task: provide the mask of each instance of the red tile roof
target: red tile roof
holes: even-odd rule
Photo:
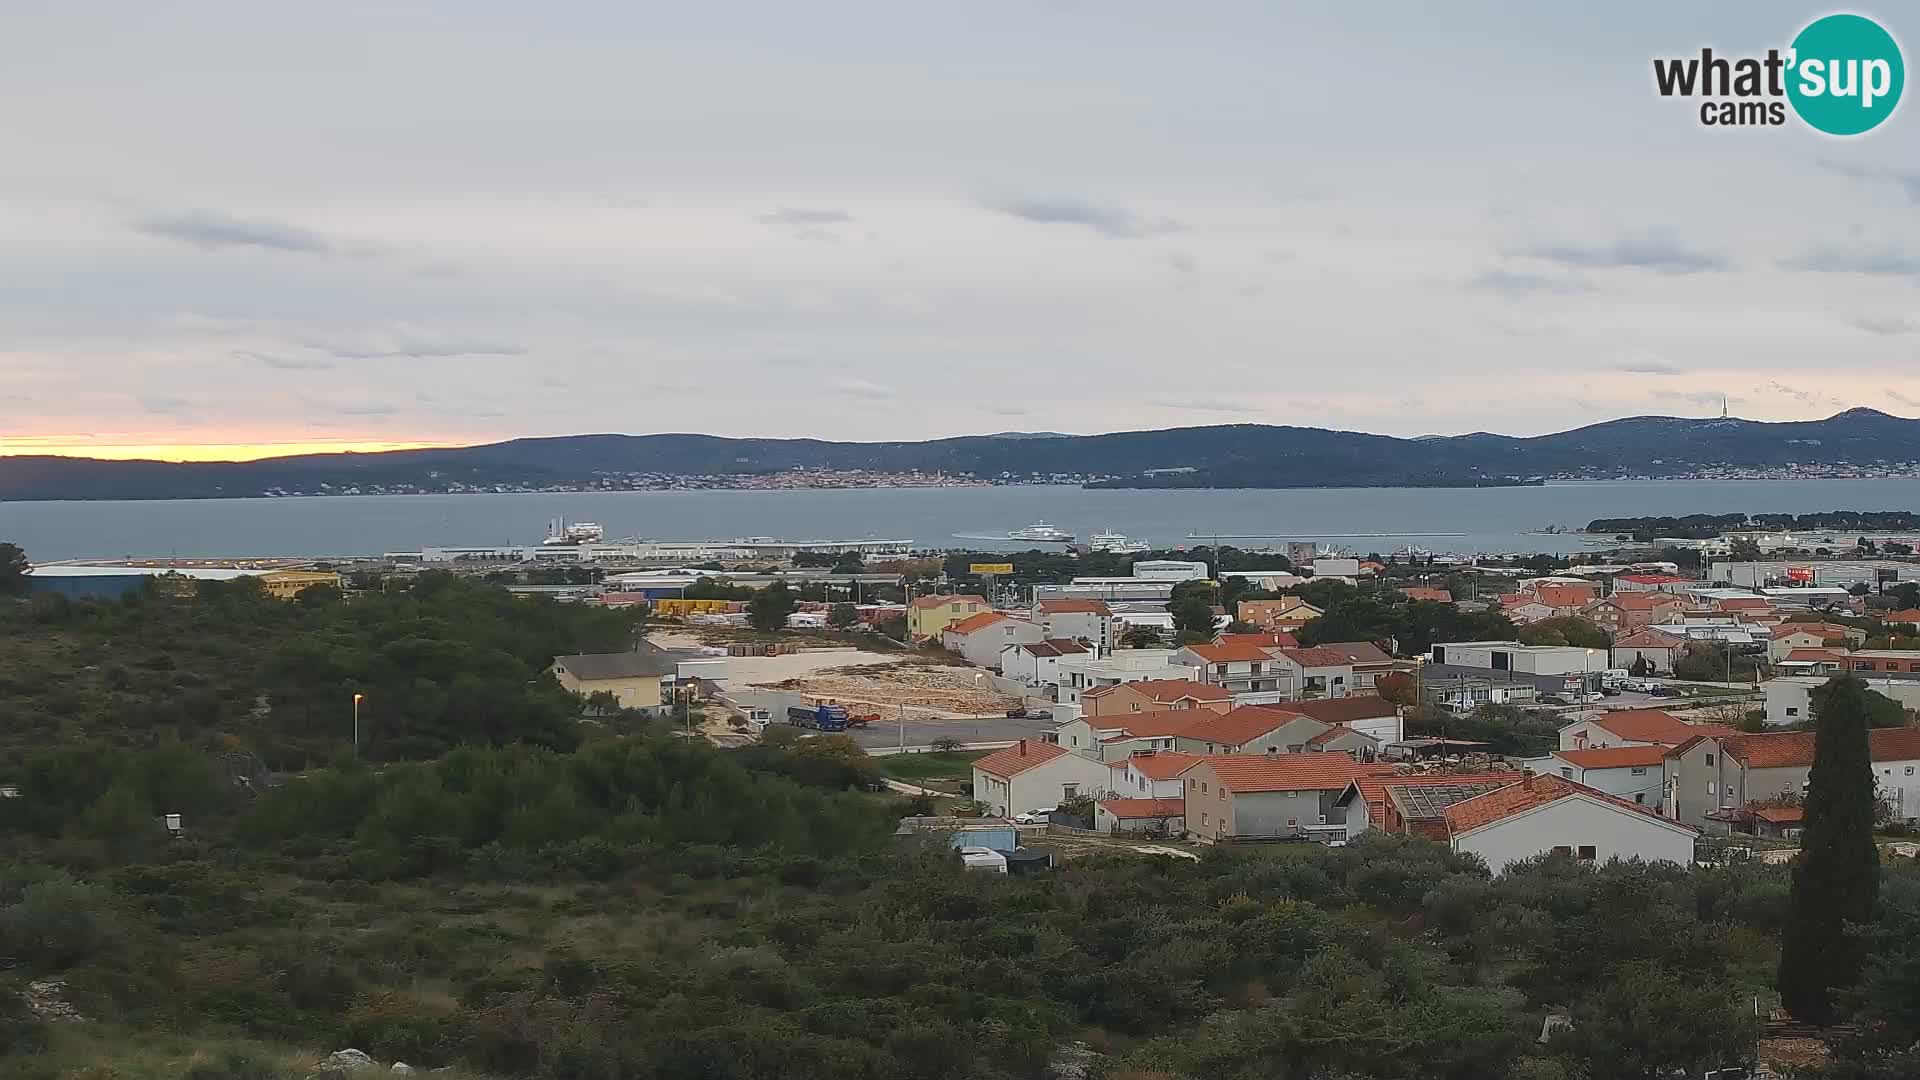
[[[1411,601],[1426,601],[1451,604],[1453,600],[1452,595],[1447,589],[1425,587],[1410,586],[1399,589],[1401,594]]]
[[[1179,818],[1184,816],[1185,810],[1184,797],[1150,799],[1144,798],[1118,798],[1101,800],[1098,805],[1113,816],[1124,820],[1164,818]]]
[[[1356,778],[1351,784],[1358,794],[1368,804],[1370,820],[1376,823],[1384,820],[1388,788],[1397,787],[1454,787],[1484,784],[1491,778],[1506,778],[1516,782],[1524,777],[1517,771],[1503,770],[1496,772],[1458,773],[1426,775],[1414,773],[1389,773]]]
[[[985,606],[986,602],[984,597],[973,594],[923,596],[914,599],[910,605],[915,608],[926,609],[944,606],[954,603],[971,603]]]
[[[1845,651],[1824,648],[1802,647],[1793,647],[1785,660],[1813,662],[1823,661],[1840,662],[1845,660],[1846,655]]]
[[[1103,616],[1112,616],[1112,611],[1104,601],[1071,599],[1041,600],[1035,607],[1042,614],[1067,614],[1072,613],[1095,614]]]
[[[1883,617],[1887,622],[1894,623],[1920,624],[1920,609],[1904,609],[1889,612]]]
[[[1281,655],[1302,667],[1327,667],[1348,666],[1354,662],[1350,651],[1330,646],[1316,646],[1314,647],[1290,648],[1277,650]]]
[[[1554,756],[1583,769],[1609,769],[1613,768],[1661,766],[1668,748],[1662,745],[1596,748],[1580,750],[1562,750],[1554,752]]]
[[[1669,746],[1676,746],[1698,736],[1709,736],[1735,733],[1733,729],[1720,725],[1690,725],[1664,710],[1654,709],[1626,709],[1611,711],[1593,719],[1593,723],[1619,738]]]
[[[1036,657],[1069,655],[1087,653],[1088,649],[1076,641],[1069,639],[1048,639],[1040,642],[1021,643],[1018,647]]]
[[[1376,744],[1378,740],[1365,733],[1343,725],[1335,725],[1307,740],[1309,746],[1323,746],[1347,734],[1356,734]]]
[[[1345,662],[1355,664],[1374,664],[1391,663],[1393,658],[1372,642],[1362,641],[1345,641],[1341,642],[1327,642],[1314,646],[1315,649],[1333,651],[1341,654],[1346,658]]]
[[[1750,806],[1749,811],[1755,818],[1773,824],[1796,824],[1804,821],[1804,808],[1796,806]]]
[[[1682,599],[1674,594],[1654,591],[1650,592],[1640,592],[1630,591],[1616,594],[1602,600],[1596,600],[1593,606],[1610,604],[1622,610],[1633,611],[1650,611],[1660,607],[1672,606],[1683,603]]]
[[[1110,763],[1110,767],[1117,769],[1131,768],[1151,780],[1163,780],[1175,778],[1202,758],[1202,755],[1166,750],[1159,750],[1137,753],[1125,759]]]
[[[1223,787],[1234,793],[1249,793],[1309,790],[1341,790],[1358,777],[1391,773],[1394,766],[1382,764],[1356,764],[1347,754],[1335,752],[1267,755],[1239,755],[1211,756],[1188,769],[1211,768]]]
[[[1663,817],[1651,808],[1619,798],[1553,774],[1535,774],[1510,786],[1450,805],[1445,812],[1448,829],[1455,837],[1571,796],[1584,796],[1627,812],[1635,813],[1676,828],[1697,831]]]
[[[1231,693],[1221,687],[1184,679],[1168,679],[1164,680],[1144,680],[1123,684],[1132,688],[1156,702],[1163,703],[1189,698],[1201,701],[1222,701],[1231,699]],[[1102,687],[1086,692],[1083,697],[1093,696],[1115,688]]]
[[[1551,607],[1579,607],[1598,597],[1598,587],[1589,583],[1584,585],[1543,585],[1534,587],[1533,596],[1537,601]]]
[[[1265,707],[1279,711],[1302,714],[1328,724],[1349,724],[1359,720],[1384,718],[1396,715],[1397,709],[1392,703],[1376,695],[1362,695],[1342,698],[1318,699],[1283,703]]]
[[[1816,733],[1811,730],[1771,733],[1737,734],[1721,737],[1719,741],[1725,752],[1752,768],[1784,768],[1811,767],[1814,758]],[[1902,727],[1869,730],[1868,734],[1870,757],[1874,762],[1920,761],[1920,728]]]
[[[1614,642],[1613,648],[1665,649],[1678,648],[1686,642],[1684,638],[1661,631],[1653,627],[1644,628]]]
[[[1185,648],[1209,663],[1255,662],[1271,660],[1273,657],[1261,646],[1249,643],[1245,644],[1193,644]]]
[[[987,627],[1004,620],[1010,621],[1008,616],[995,612],[988,611],[975,614],[957,621],[944,628],[944,632],[965,635]]]
[[[1000,749],[975,761],[974,768],[1000,778],[1009,778],[1066,755],[1069,751],[1055,744],[1022,739],[1013,746]]]
[[[1181,733],[1181,737],[1206,741],[1224,746],[1241,746],[1260,736],[1299,719],[1298,715],[1258,706],[1241,706],[1223,714],[1207,713],[1195,719],[1191,725]]]

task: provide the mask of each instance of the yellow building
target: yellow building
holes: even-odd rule
[[[634,652],[561,656],[554,659],[551,669],[561,686],[584,699],[599,693],[610,693],[621,707],[650,713],[661,709],[666,699],[662,689],[663,680],[670,681],[676,670],[675,658],[659,649],[647,647]]]
[[[984,597],[972,594],[940,596],[925,596],[914,599],[909,606],[907,614],[907,630],[910,640],[939,639],[948,626],[977,614],[991,610]]]
[[[336,572],[324,571],[279,570],[261,574],[259,579],[265,591],[273,597],[284,600],[291,600],[307,588],[323,585],[339,588],[342,583],[341,575]]]
[[[653,613],[663,617],[683,617],[694,614],[711,614],[727,612],[731,602],[723,599],[701,599],[664,598],[652,601]]]

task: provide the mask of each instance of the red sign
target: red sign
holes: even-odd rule
[[[1796,582],[1811,582],[1814,578],[1814,570],[1810,567],[1790,567],[1787,571],[1788,580]]]

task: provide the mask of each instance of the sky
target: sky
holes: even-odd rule
[[[1230,423],[1294,424],[1410,435],[1484,430],[1525,435],[1644,414],[1806,419],[1858,406],[1920,416],[1920,104],[1908,103],[1874,134],[1837,140],[1799,126],[1716,129],[1653,90],[1653,57],[1765,52],[1829,9],[1803,4],[1170,4],[1113,0],[870,2],[259,4],[17,5],[0,41],[0,451],[222,458],[315,448],[471,443],[528,435],[673,431],[869,440],[1012,431],[1090,432]],[[1920,13],[1856,9],[1920,43]]]

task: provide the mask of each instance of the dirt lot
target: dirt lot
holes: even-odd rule
[[[910,718],[916,713],[946,715],[959,714],[1003,716],[1009,707],[1019,704],[1021,699],[998,693],[977,669],[887,658],[890,662],[857,664],[820,670],[803,676],[755,683],[756,688],[786,690],[852,705],[870,705],[886,711],[906,706]]]

